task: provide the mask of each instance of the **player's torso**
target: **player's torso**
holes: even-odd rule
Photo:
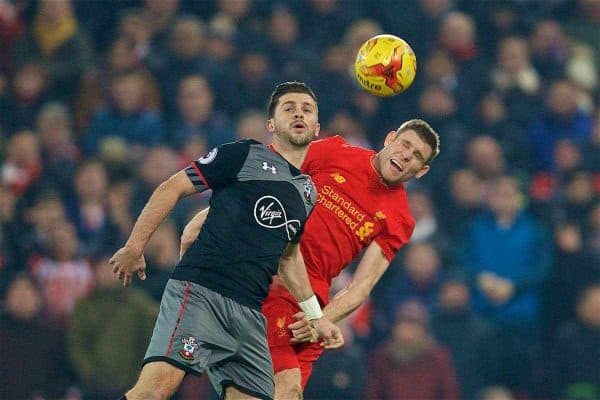
[[[310,177],[301,173],[280,156],[261,145],[252,145],[233,181],[229,184],[213,188],[210,204],[210,211],[198,237],[178,265],[178,270],[198,270],[198,278],[193,280],[221,293],[234,297],[233,291],[249,291],[255,300],[265,296],[272,275],[277,272],[279,258],[289,243],[297,240],[316,200],[316,190]]]
[[[314,203],[315,193],[310,177],[302,174],[277,154],[262,146],[254,146],[250,151],[233,184],[214,189],[211,198],[209,215],[199,239],[200,244],[204,249],[204,253],[213,250],[219,251],[219,257],[237,261],[242,261],[251,257],[279,256],[284,247],[298,235]]]
[[[391,190],[381,183],[371,163],[375,152],[351,146],[339,146],[335,152],[321,154],[319,166],[308,171],[303,169],[304,173],[310,173],[318,192],[317,203],[306,225],[301,244],[302,251],[311,277],[329,280],[338,275],[341,270],[357,257],[360,251],[388,229],[388,216],[398,210],[398,204],[405,200],[404,190]]]

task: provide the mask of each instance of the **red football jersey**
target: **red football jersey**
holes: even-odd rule
[[[376,152],[349,145],[340,135],[329,138],[312,142],[302,166],[302,173],[310,174],[318,190],[318,199],[311,215],[306,224],[300,244],[313,289],[324,304],[328,304],[331,279],[336,276],[358,256],[362,249],[375,240],[382,249],[386,257],[391,260],[398,249],[410,240],[415,223],[409,209],[406,193],[402,184],[393,187],[385,186],[371,163]]]

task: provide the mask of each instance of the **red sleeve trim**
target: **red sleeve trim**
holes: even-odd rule
[[[192,165],[195,170],[205,186],[206,186],[206,188],[210,189],[211,187],[206,180],[204,176],[198,167],[197,168],[196,162],[192,162]]]

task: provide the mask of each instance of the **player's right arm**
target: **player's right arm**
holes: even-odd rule
[[[114,254],[110,260],[114,272],[126,287],[130,285],[133,273],[137,272],[140,279],[145,279],[145,261],[143,257],[143,252],[152,234],[172,210],[179,199],[197,192],[195,187],[188,177],[185,171],[179,171],[157,187],[148,201],[137,220],[125,245]]]
[[[188,223],[185,227],[182,233],[180,241],[180,257],[181,259],[193,242],[197,239],[200,232],[201,228],[205,221],[208,214],[210,208],[208,207],[196,214]]]
[[[317,331],[318,336],[324,338],[324,344],[325,348],[336,348],[340,347],[345,343],[340,329],[324,316],[318,301],[311,287],[303,258],[297,243],[290,243],[281,257],[278,272],[278,274],[288,290],[295,297],[311,324]]]

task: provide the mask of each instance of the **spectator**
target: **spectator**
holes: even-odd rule
[[[279,6],[275,6],[272,11],[268,22],[267,33],[267,45],[264,50],[270,58],[272,66],[276,69],[283,80],[297,80],[306,81],[314,72],[317,61],[317,55],[311,41],[306,40],[300,35],[300,31],[298,17],[293,13],[291,9]]]
[[[481,98],[477,108],[476,116],[473,130],[484,136],[489,136],[499,143],[506,160],[510,160],[511,167],[520,172],[525,173],[530,173],[533,169],[533,164],[531,160],[531,153],[530,144],[525,134],[525,130],[516,123],[510,118],[508,110],[509,106],[501,95],[493,91],[486,94]]]
[[[373,148],[362,125],[349,113],[346,111],[339,111],[333,115],[326,125],[325,131],[334,134],[338,134],[344,137],[347,143],[354,146],[359,146],[365,148]]]
[[[147,16],[152,33],[152,41],[155,47],[160,48],[162,47],[164,42],[166,42],[169,30],[174,26],[180,6],[181,0],[144,0],[144,11]]]
[[[90,68],[93,62],[93,49],[86,35],[80,27],[73,9],[71,0],[39,0],[33,23],[20,37],[15,47],[13,54],[16,67],[33,62],[39,62],[49,77],[52,84],[52,90],[58,100],[69,100],[78,84],[83,72]]]
[[[530,45],[533,65],[543,78],[549,81],[562,78],[565,73],[565,67],[570,55],[567,38],[565,36],[559,23],[552,20],[543,20],[535,23],[530,39]]]
[[[241,54],[235,70],[232,77],[227,78],[229,84],[224,90],[224,95],[226,99],[223,103],[225,111],[231,115],[237,114],[240,110],[244,110],[250,108],[255,108],[264,102],[264,99],[269,98],[271,90],[272,84],[279,80],[277,73],[273,68],[267,55],[257,50],[247,49]]]
[[[67,333],[68,353],[75,371],[83,386],[85,398],[115,398],[127,388],[136,378],[136,371],[144,355],[148,339],[158,312],[158,307],[148,295],[137,289],[121,290],[119,281],[114,278],[108,259],[104,258],[97,264],[95,274],[98,287],[92,294],[78,302],[71,316]]]
[[[55,187],[64,196],[69,194],[70,186],[74,176],[77,165],[81,160],[82,155],[75,141],[74,133],[72,127],[71,115],[68,109],[64,104],[57,102],[52,102],[44,105],[37,117],[37,131],[41,148],[43,163],[45,167],[44,178],[45,183]]]
[[[175,224],[171,221],[167,220],[160,225],[154,233],[147,246],[145,252],[147,279],[142,281],[136,281],[135,284],[149,295],[158,303],[160,303],[164,289],[175,265],[179,260],[179,236],[177,232]]]
[[[0,35],[3,39],[0,43],[0,68],[5,70],[10,68],[11,58],[12,51],[17,39],[24,29],[25,27],[23,19],[21,15],[23,4],[13,4],[9,2],[2,2],[0,5]]]
[[[563,139],[569,139],[583,150],[590,140],[592,132],[592,117],[578,107],[576,87],[568,81],[561,80],[553,82],[550,87],[546,99],[546,110],[534,118],[528,130],[528,137],[531,142],[538,168],[547,170],[551,168],[553,150],[558,140]]]
[[[457,11],[453,11],[444,14],[440,22],[437,39],[438,47],[448,52],[460,69],[460,73],[459,81],[468,81],[471,89],[463,95],[469,95],[469,98],[461,99],[461,105],[466,108],[461,109],[461,114],[473,109],[485,83],[483,78],[486,66],[481,56],[481,51],[477,42],[477,28],[476,21],[468,14]],[[472,116],[466,114],[464,122],[470,122]]]
[[[429,315],[425,308],[420,302],[412,300],[407,302],[400,307],[395,319],[391,334],[391,339],[376,349],[369,369],[363,398],[375,400],[430,399],[448,400],[460,398],[460,390],[451,355],[447,348],[437,343],[429,331]]]
[[[152,26],[148,15],[143,9],[132,8],[123,10],[119,13],[117,30],[118,36],[117,40],[124,39],[131,47],[131,53],[133,60],[136,64],[151,64],[156,61],[152,54],[157,50],[152,48]]]
[[[427,190],[423,188],[417,187],[408,191],[408,198],[410,209],[416,224],[411,237],[411,243],[425,242],[434,243],[439,252],[442,259],[447,259],[449,250],[449,241],[445,234],[442,230],[436,214],[436,210],[431,196]]]
[[[52,227],[56,224],[66,221],[66,209],[62,200],[56,191],[46,190],[37,194],[31,204],[25,204],[17,203],[14,219],[11,224],[11,231],[14,235],[15,260],[17,265],[23,269],[30,258],[35,254],[40,254],[46,252],[49,247],[50,236]]]
[[[547,284],[544,289],[543,303],[544,341],[545,349],[551,349],[551,340],[555,335],[557,328],[566,322],[575,318],[576,301],[578,296],[588,283],[600,276],[600,263],[585,253],[584,248],[584,234],[581,223],[566,221],[556,225],[554,229],[555,260]]]
[[[364,386],[367,370],[364,360],[368,357],[362,344],[365,337],[369,332],[368,322],[371,305],[368,301],[359,306],[349,317],[337,322],[342,331],[345,341],[344,346],[334,352],[325,352],[313,366],[313,373],[309,384],[304,392],[305,398],[318,399],[338,399],[357,400],[362,399],[362,390]],[[333,280],[330,292],[332,296],[345,289],[350,282],[352,277],[346,268]]]
[[[425,180],[432,188],[439,184],[445,179],[445,171],[455,165],[459,165],[460,160],[463,156],[464,149],[469,139],[469,132],[464,124],[458,121],[456,100],[451,93],[437,86],[427,86],[421,93],[418,100],[418,111],[420,115],[437,129],[444,133],[444,152],[440,154],[436,161],[440,168],[436,172],[432,168],[431,175]]]
[[[484,191],[489,191],[489,184],[505,173],[506,164],[504,155],[498,142],[490,136],[476,136],[469,142],[467,150],[467,161],[468,165],[481,180],[484,185]]]
[[[600,377],[597,373],[600,369],[600,348],[598,344],[600,340],[600,286],[597,282],[590,285],[582,291],[578,301],[576,311],[577,319],[562,326],[553,343],[552,373],[550,379],[553,397],[570,400],[581,399],[596,399],[600,394]]]
[[[10,138],[7,144],[4,160],[0,167],[1,175],[1,183],[10,189],[16,197],[21,197],[37,183],[42,174],[43,166],[38,139],[33,132],[25,130],[17,133]]]
[[[44,301],[39,290],[29,278],[23,275],[19,275],[11,282],[7,291],[0,320],[0,345],[3,361],[0,365],[0,397],[4,399],[19,399],[56,398],[62,390],[66,382],[68,374],[65,369],[66,361],[64,348],[59,334],[42,323],[41,316]]]
[[[215,94],[205,77],[198,75],[190,75],[180,80],[177,98],[179,118],[174,124],[171,135],[175,145],[178,149],[183,149],[184,145],[193,137],[197,137],[203,141],[208,150],[235,139],[234,125],[224,113],[214,110],[214,100]]]
[[[488,384],[493,382],[498,373],[498,359],[501,348],[497,345],[494,326],[473,312],[471,305],[471,297],[468,277],[460,271],[447,274],[440,287],[438,305],[432,319],[432,331],[440,343],[448,347],[454,360],[464,399],[474,399],[479,392]]]
[[[389,268],[398,270],[394,276],[387,279],[384,283],[380,300],[381,304],[376,304],[376,309],[373,317],[374,321],[374,328],[379,339],[389,331],[394,321],[389,318],[399,306],[408,299],[417,299],[430,310],[434,308],[438,295],[442,265],[438,251],[431,242],[417,242],[409,244],[403,254],[394,258]]]
[[[507,359],[503,360],[502,369],[505,374],[501,382],[511,387],[526,391],[534,387],[532,372],[534,355],[539,346],[539,291],[548,271],[551,261],[551,246],[540,223],[523,210],[521,204],[521,191],[519,181],[513,177],[504,176],[497,179],[491,189],[487,203],[489,212],[473,218],[470,222],[460,246],[459,262],[470,271],[471,277],[475,283],[474,307],[501,327],[500,333]]]
[[[144,78],[144,105],[151,110],[159,111],[161,107],[161,94],[153,76],[143,66],[136,53],[135,42],[125,37],[118,37],[110,43],[104,61],[85,73],[79,87],[74,107],[75,111],[76,126],[79,130],[84,131],[89,128],[90,121],[94,114],[109,104],[111,98],[110,85],[105,84],[121,74],[134,71],[138,71]]]
[[[49,84],[47,74],[39,63],[32,62],[20,66],[19,68],[15,70],[12,82],[12,96],[8,97],[0,112],[3,127],[6,131],[6,133],[12,135],[15,131],[34,128],[33,124],[34,120],[31,116],[37,114],[44,103],[50,95],[48,91]]]
[[[160,85],[167,114],[175,114],[177,105],[174,101],[177,97],[179,84],[184,77],[195,74],[205,76],[207,80],[216,85],[226,81],[227,77],[223,76],[215,63],[205,57],[206,48],[206,25],[199,19],[192,16],[184,16],[177,19],[169,36],[169,41],[161,64],[153,68],[157,77]]]
[[[493,89],[499,93],[508,107],[509,117],[520,126],[526,127],[532,112],[538,109],[539,95],[541,84],[539,75],[531,62],[529,45],[524,37],[515,36],[502,39],[499,43],[496,55],[496,64],[490,73],[490,83]]]
[[[74,195],[67,206],[70,217],[76,227],[78,236],[81,241],[81,253],[92,259],[96,258],[108,252],[117,246],[119,238],[117,227],[113,223],[110,218],[108,198],[109,194],[109,184],[106,170],[100,162],[94,161],[89,161],[82,164],[76,174],[74,181]]]
[[[266,130],[264,119],[264,112],[256,109],[249,109],[243,112],[242,112],[238,119],[236,126],[237,138],[242,139],[253,139],[263,143],[269,143],[270,139],[269,134]]]
[[[93,118],[85,139],[87,153],[92,154],[97,150],[103,139],[109,136],[117,136],[125,139],[128,144],[132,146],[135,154],[140,154],[144,148],[161,143],[164,138],[164,129],[162,120],[159,114],[149,109],[145,104],[145,75],[136,71],[122,73],[111,81],[111,95],[113,103],[97,112]]]
[[[443,225],[443,230],[448,233],[450,237],[462,234],[467,222],[481,211],[483,204],[484,195],[483,184],[473,171],[467,168],[455,170],[452,172],[446,184],[437,189],[437,204],[445,204],[438,209],[440,216],[439,220]]]
[[[132,184],[131,193],[131,201],[128,205],[132,216],[137,216],[141,211],[146,201],[157,186],[177,171],[179,163],[177,155],[172,149],[166,146],[160,146],[150,149],[148,153],[139,167],[138,175]]]
[[[52,327],[63,329],[73,309],[77,300],[86,296],[93,291],[94,283],[94,277],[92,267],[88,260],[78,255],[80,243],[74,226],[68,222],[62,221],[54,224],[50,229],[47,253],[38,255],[29,262],[29,271],[39,286],[43,300],[46,305],[47,318]]]

